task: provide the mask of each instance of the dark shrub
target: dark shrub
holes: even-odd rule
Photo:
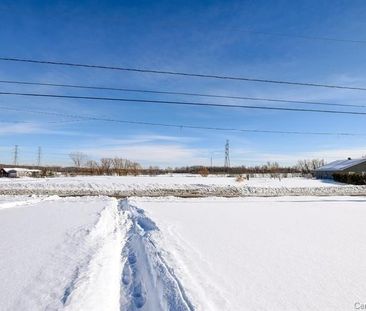
[[[340,182],[349,184],[360,185],[366,185],[366,175],[364,175],[356,173],[334,173],[333,176],[334,180]]]

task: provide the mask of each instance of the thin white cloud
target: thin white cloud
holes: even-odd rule
[[[123,139],[107,138],[102,138],[98,140],[98,146],[112,146],[128,145],[132,145],[144,143],[153,143],[158,142],[162,143],[181,142],[191,142],[198,139],[193,137],[174,136],[155,134],[146,134],[142,135],[134,135]]]
[[[128,146],[124,145],[110,149],[96,148],[83,149],[82,151],[91,157],[101,158],[102,157],[113,157],[117,156],[140,162],[144,165],[160,165],[164,167],[169,166],[174,166],[198,164],[207,164],[208,160],[201,156],[203,150],[191,148],[177,144],[151,144],[147,145],[142,145]]]
[[[29,134],[38,133],[42,130],[39,126],[39,125],[32,123],[1,123],[0,130],[0,135],[24,134]]]
[[[44,124],[40,123],[32,122],[14,123],[0,122],[0,135],[30,135],[34,134],[45,135],[53,135],[76,136],[84,136],[88,137],[92,136],[94,137],[97,135],[93,135],[76,131],[69,131],[57,130],[50,128],[45,127]]]
[[[366,146],[362,147],[354,148],[326,149],[323,149],[304,152],[284,153],[286,154],[276,153],[264,153],[252,154],[250,158],[260,161],[266,162],[267,161],[276,161],[284,165],[294,165],[298,160],[305,159],[309,159],[316,158],[323,159],[328,162],[333,161],[339,159],[345,159],[349,157],[354,158],[360,158],[366,154]]]

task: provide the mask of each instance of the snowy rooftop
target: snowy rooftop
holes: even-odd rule
[[[365,162],[366,162],[366,158],[361,158],[363,159],[353,159],[339,160],[332,162],[317,169],[314,171],[340,171]]]
[[[32,169],[22,168],[16,167],[18,168],[3,168],[3,170],[7,173],[11,172],[9,171],[25,172],[40,172],[40,170],[36,169]]]

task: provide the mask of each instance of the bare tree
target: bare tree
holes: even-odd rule
[[[69,154],[69,156],[73,163],[75,167],[79,168],[83,166],[87,159],[87,155],[85,153],[79,152],[73,152]]]
[[[150,166],[148,170],[148,174],[151,176],[153,176],[157,175],[159,171],[159,167],[157,166]]]
[[[133,175],[135,175],[135,176],[139,174],[142,167],[141,166],[139,163],[135,162],[127,161],[129,162],[128,167],[128,172]]]
[[[87,166],[90,170],[90,172],[92,175],[96,175],[99,171],[99,166],[97,162],[93,160],[90,160],[86,162],[86,168]]]
[[[324,159],[313,159],[309,160],[305,159],[303,160],[299,160],[297,163],[296,167],[303,173],[307,174],[316,169],[324,165],[325,165],[325,163]]]
[[[203,167],[198,170],[198,174],[199,174],[203,177],[207,177],[209,174],[209,169],[208,171],[207,167]]]
[[[126,161],[128,161],[122,158],[116,157],[112,159],[112,165],[114,170],[116,174],[121,175],[125,175],[127,174],[126,165]]]
[[[113,161],[112,158],[102,158],[100,161],[100,166],[101,170],[103,173],[104,174],[110,175],[112,171],[112,169],[111,171]]]
[[[311,165],[310,165],[312,170],[314,170],[320,167],[325,165],[325,163],[324,159],[312,159],[311,161]]]

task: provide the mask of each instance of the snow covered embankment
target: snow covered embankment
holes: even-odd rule
[[[206,177],[196,176],[192,177],[184,176],[158,176],[154,177],[144,176],[78,176],[76,177],[44,178],[26,178],[14,179],[0,178],[0,195],[32,195],[87,196],[99,195],[120,197],[145,196],[155,197],[166,196],[193,197],[206,197],[210,196],[229,197],[280,196],[301,196],[305,195],[322,196],[347,195],[366,195],[366,186],[360,186],[346,185],[330,181],[301,178],[286,178],[282,179],[268,178],[252,178],[241,183],[236,182],[235,178],[212,176]]]
[[[255,186],[255,187],[243,185],[232,186],[224,185],[220,186],[207,184],[194,184],[188,185],[172,184],[168,186],[157,184],[153,186],[145,187],[128,188],[120,187],[113,187],[106,185],[103,186],[95,184],[70,185],[64,184],[60,185],[34,184],[20,183],[22,184],[13,184],[9,183],[0,185],[0,195],[47,195],[70,196],[94,196],[98,195],[119,197],[123,198],[128,197],[158,197],[165,196],[188,197],[210,197],[214,196],[221,197],[261,197],[290,196],[366,196],[366,186],[345,185],[326,187],[277,187]]]

